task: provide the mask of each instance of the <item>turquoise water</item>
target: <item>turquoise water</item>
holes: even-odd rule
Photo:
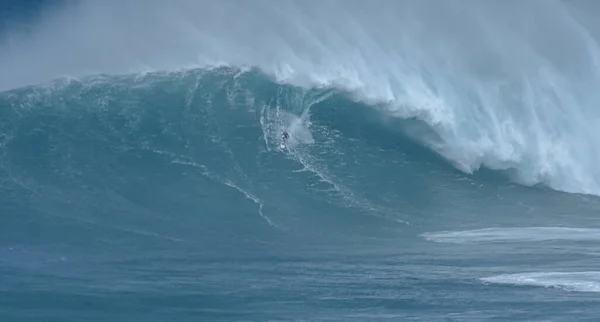
[[[386,71],[373,59],[373,74],[355,63],[354,75],[371,81],[357,82],[350,73],[332,80],[329,72],[287,61],[294,71],[269,70],[263,61],[251,68],[229,65],[112,72],[103,69],[98,56],[86,61],[76,49],[70,58],[46,56],[51,63],[38,70],[31,50],[45,35],[61,34],[67,21],[85,34],[92,18],[100,25],[111,12],[117,25],[125,20],[115,10],[133,10],[135,2],[91,2],[61,6],[43,23],[47,28],[11,43],[3,43],[0,103],[0,321],[590,321],[600,316],[600,272],[598,268],[600,229],[596,138],[584,135],[596,132],[595,96],[585,88],[597,84],[593,67],[584,75],[548,59],[538,61],[546,78],[527,70],[509,70],[515,63],[468,81],[456,76],[467,67],[442,68],[434,57],[412,62],[421,74],[412,74],[395,65]],[[288,10],[296,22],[309,14],[322,29],[322,17],[296,2],[279,5],[257,2],[255,10],[265,15],[264,24],[273,23],[269,15]],[[373,23],[354,1],[337,14],[356,15],[351,29],[373,30]],[[366,58],[390,54],[380,35],[360,49]],[[538,24],[562,12],[555,2],[539,6]],[[204,18],[244,5],[211,3]],[[192,10],[197,4],[184,2],[170,7],[170,16]],[[476,7],[473,3],[473,17],[491,10],[501,18],[503,6]],[[129,49],[167,40],[158,33],[154,41],[138,39]],[[77,41],[64,43],[71,49],[85,47],[76,34],[65,33]],[[139,13],[127,18],[134,25],[152,15]],[[158,13],[164,5],[149,2],[147,12]],[[280,149],[282,131],[291,134],[286,148]],[[415,3],[410,14],[428,20]],[[207,29],[212,22],[185,17]],[[129,62],[116,56],[104,56],[122,66]],[[382,9],[393,10],[393,2],[382,2]],[[46,55],[60,48],[37,48]],[[382,26],[395,20],[379,16]],[[158,52],[147,61],[163,61]],[[525,40],[503,29],[516,42]],[[63,77],[78,69],[82,75]],[[77,21],[70,10],[84,15]],[[544,95],[553,89],[554,101]]]

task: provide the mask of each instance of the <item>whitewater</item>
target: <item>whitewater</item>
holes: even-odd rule
[[[377,321],[381,320],[466,321],[592,321],[598,316],[600,213],[600,97],[596,90],[600,83],[600,5],[592,1],[531,1],[520,3],[497,1],[261,1],[40,1],[25,4],[10,0],[0,7],[0,321]],[[282,147],[283,131],[290,135]]]

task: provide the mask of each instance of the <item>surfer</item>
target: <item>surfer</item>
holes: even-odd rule
[[[280,147],[281,149],[285,149],[286,148],[286,144],[288,137],[289,139],[289,133],[288,135],[287,131],[284,131],[281,136],[282,138],[282,142],[281,140]]]

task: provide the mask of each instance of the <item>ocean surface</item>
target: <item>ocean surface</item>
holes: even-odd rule
[[[11,1],[0,4],[0,321],[590,321],[600,319],[600,39],[599,5],[592,1],[375,1],[115,1]]]

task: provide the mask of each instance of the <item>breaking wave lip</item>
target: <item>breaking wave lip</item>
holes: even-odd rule
[[[504,274],[490,277],[480,278],[480,281],[485,283],[513,285],[520,286],[531,286],[553,288],[561,289],[565,291],[584,292],[589,292],[600,293],[600,271],[589,271],[587,272],[539,272],[508,274]]]
[[[495,243],[506,242],[510,243],[523,242],[562,241],[600,241],[600,229],[588,228],[547,227],[516,227],[514,228],[487,228],[475,230],[461,231],[445,231],[424,233],[420,235],[426,240],[439,243],[454,243],[458,244],[477,243]]]

